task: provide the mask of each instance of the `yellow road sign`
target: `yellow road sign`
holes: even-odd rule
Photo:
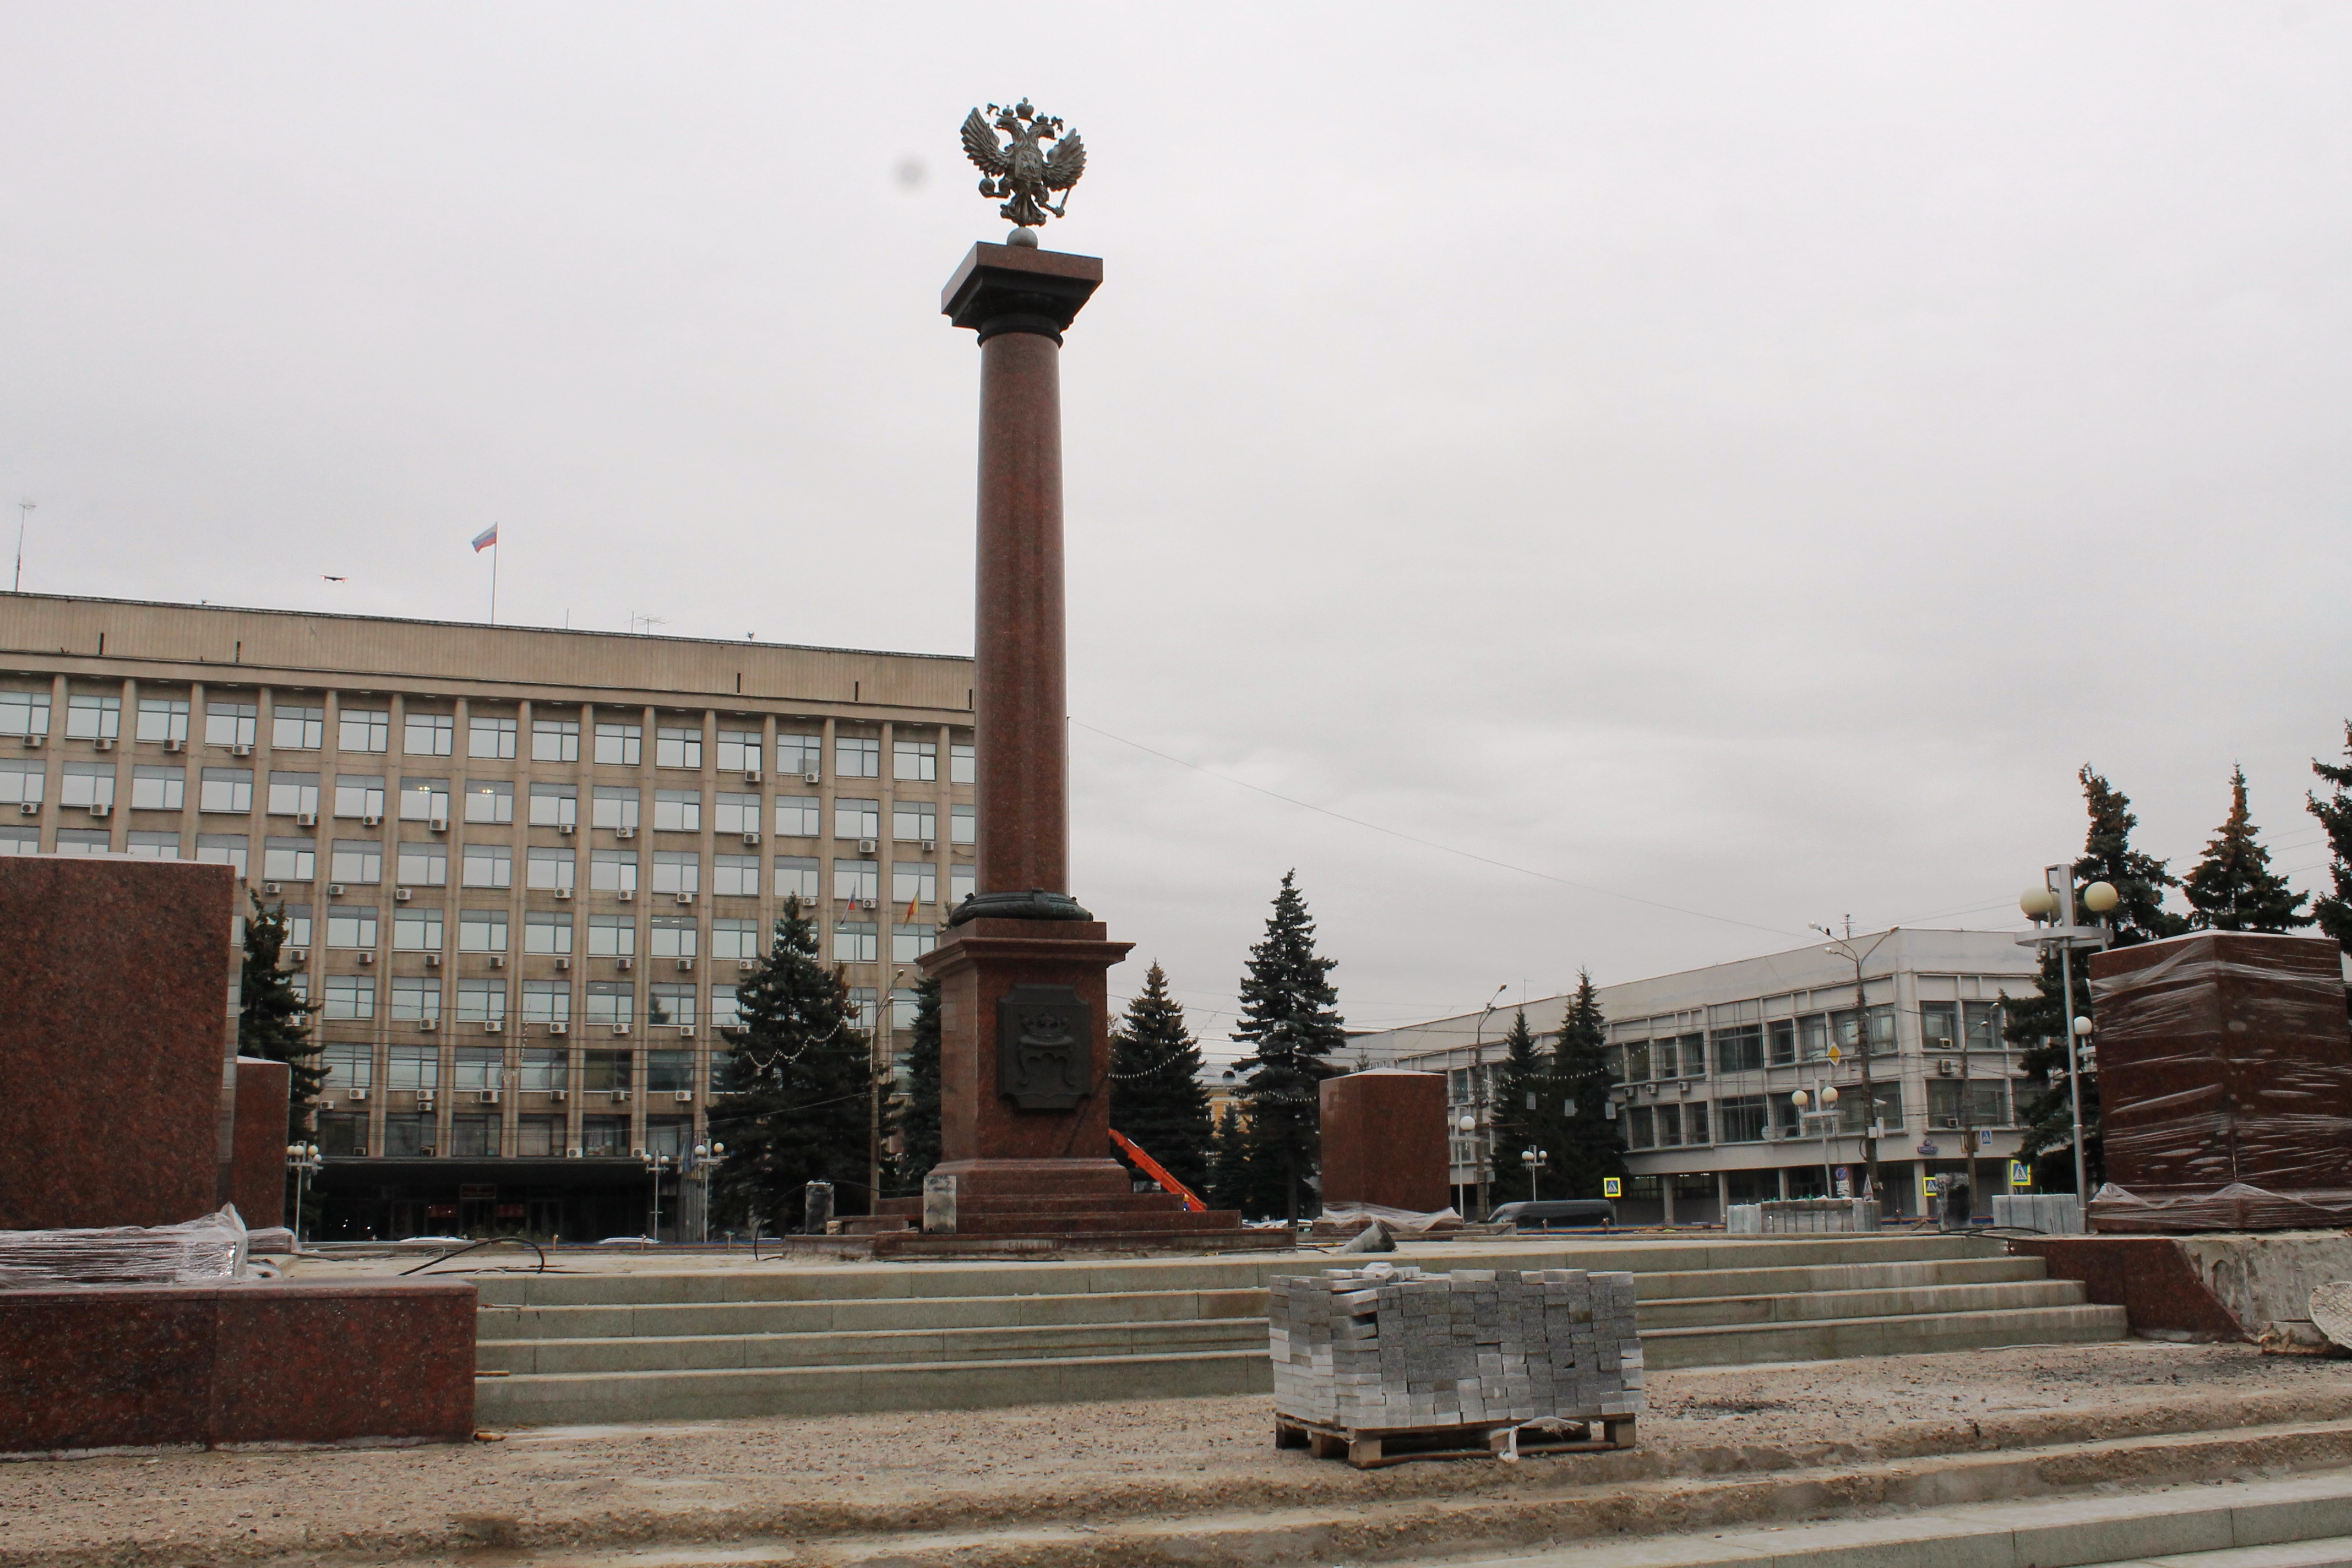
[[[1622,1180],[1616,1177],[1604,1177],[1603,1182],[1603,1194],[1605,1198],[1615,1199],[1622,1197]]]

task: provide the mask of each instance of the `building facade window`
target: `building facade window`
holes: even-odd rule
[[[338,719],[338,748],[341,752],[384,753],[389,748],[390,714],[388,710],[346,707],[340,710]]]
[[[898,800],[892,805],[892,837],[898,842],[920,841],[935,842],[938,837],[936,805],[929,802]]]
[[[46,798],[46,763],[18,758],[0,758],[0,804],[40,804]],[[134,802],[138,798],[134,785]]]
[[[774,859],[775,894],[779,900],[796,896],[804,905],[817,900],[820,896],[820,863],[814,857],[788,857],[779,855]]]
[[[950,872],[950,907],[957,907],[974,895],[976,886],[976,868],[969,863],[951,865]]]
[[[609,1157],[624,1155],[628,1152],[629,1119],[625,1116],[597,1115],[583,1118],[583,1151],[588,1157]]]
[[[730,984],[714,984],[710,989],[710,1026],[716,1029],[730,1029],[741,1026],[737,986]]]
[[[228,701],[211,701],[207,703],[205,738],[206,745],[222,747],[254,746],[257,740],[258,708],[257,704]]]
[[[762,742],[760,731],[719,728],[717,738],[717,765],[720,771],[738,773],[756,772],[761,768]]]
[[[576,784],[534,783],[530,785],[530,824],[534,826],[576,826],[578,819],[578,793]]]
[[[872,921],[838,921],[834,928],[834,961],[837,963],[873,963],[878,960],[878,926]]]
[[[394,947],[395,951],[427,952],[441,952],[444,948],[444,912],[438,909],[401,907],[395,910],[394,917]]]
[[[272,706],[272,746],[278,750],[322,750],[324,737],[324,711],[322,707],[297,705],[278,702]]]
[[[205,767],[202,770],[199,811],[212,814],[250,814],[252,802],[253,774],[250,769]]]
[[[458,984],[458,1022],[465,1023],[503,1022],[506,1016],[508,992],[503,981],[487,978],[461,978]]]
[[[395,1022],[438,1021],[440,1016],[441,986],[436,979],[412,977],[394,977],[391,983],[391,1017]]]
[[[511,782],[467,780],[465,785],[465,821],[473,824],[510,825],[514,820],[514,786]]]
[[[66,735],[69,739],[119,739],[121,730],[121,699],[118,696],[75,694],[68,698]]]
[[[451,1154],[458,1158],[493,1158],[499,1156],[502,1125],[497,1115],[471,1113],[453,1116],[451,1125]]]
[[[635,926],[633,917],[609,914],[593,914],[589,917],[587,953],[593,957],[635,956]]]
[[[126,852],[135,858],[176,860],[180,858],[181,838],[176,832],[134,831],[127,836]]]
[[[502,953],[509,951],[509,911],[505,910],[464,909],[459,911],[459,951],[482,953]]]
[[[695,852],[664,850],[654,853],[652,868],[652,891],[661,894],[693,894],[700,892],[699,858]]]
[[[896,738],[893,743],[893,777],[902,781],[934,782],[938,776],[938,748],[936,742]]]
[[[571,1016],[571,989],[564,982],[549,980],[525,980],[523,986],[524,1020],[528,1024],[568,1023]],[[554,1056],[561,1057],[561,1052],[550,1052]],[[563,1087],[560,1082],[550,1087]]]
[[[892,932],[893,963],[912,963],[936,947],[936,927],[928,923],[906,923],[895,926]]]
[[[325,981],[323,1017],[331,1021],[353,1021],[372,1019],[374,1015],[374,988],[372,977],[331,974]]]
[[[404,717],[404,750],[409,755],[449,756],[454,753],[455,728],[455,714],[421,713],[411,710]]]
[[[835,772],[838,778],[874,778],[880,776],[880,743],[878,738],[837,736],[835,743]]]
[[[1720,1142],[1763,1142],[1769,1133],[1769,1113],[1765,1096],[1754,1095],[1725,1098],[1717,1102]]]
[[[600,722],[595,725],[593,760],[597,764],[635,766],[642,764],[642,725]]]
[[[974,745],[968,742],[952,743],[950,750],[950,783],[969,784],[976,781],[976,753]]]
[[[656,727],[656,767],[698,769],[702,768],[703,731],[699,727],[665,726]]]
[[[306,838],[268,837],[265,841],[263,874],[265,880],[281,882],[290,881],[308,882],[314,880],[316,873],[316,842]]]
[[[755,855],[739,855],[721,854],[714,856],[713,894],[725,897],[757,897],[761,889],[761,859]]]
[[[399,820],[446,826],[451,816],[451,794],[448,781],[445,779],[404,778],[399,790]]]
[[[543,762],[576,763],[579,757],[580,728],[579,721],[535,718],[532,726],[532,760]]]
[[[187,700],[148,698],[139,700],[136,739],[142,742],[166,743],[175,742],[184,744],[188,737],[190,706]],[[5,715],[0,715],[0,723],[6,722]]]
[[[60,855],[103,855],[109,852],[110,836],[105,830],[81,829],[61,829],[58,835],[57,853]]]
[[[816,797],[778,796],[775,802],[775,832],[780,837],[815,837],[821,835],[820,800]]]
[[[382,882],[383,850],[380,842],[373,840],[338,840],[333,841],[330,880],[337,883],[373,885]]]
[[[447,847],[440,841],[402,841],[397,845],[397,879],[400,884],[414,887],[442,887],[447,884]]]
[[[892,902],[895,908],[937,902],[937,882],[934,864],[929,862],[895,861],[892,866]]]
[[[568,1053],[562,1048],[526,1047],[520,1053],[515,1086],[523,1092],[551,1092],[569,1089]]]
[[[690,1092],[694,1088],[694,1053],[689,1050],[649,1050],[646,1055],[645,1088],[649,1095],[672,1094],[682,1091]]]
[[[475,758],[510,760],[516,758],[518,744],[518,720],[511,717],[468,715],[468,755]]]
[[[341,1100],[357,1091],[372,1091],[373,1085],[373,1049],[369,1044],[352,1042],[327,1042],[320,1047],[320,1064],[326,1075],[320,1088],[320,1097]]]
[[[71,762],[65,764],[61,779],[60,804],[68,808],[110,807],[114,804],[115,769],[111,763],[102,763]]]
[[[634,1023],[634,986],[630,983],[594,981],[586,985],[586,1018],[591,1027],[608,1026],[630,1027]],[[618,1058],[625,1075],[627,1054],[620,1052],[590,1052],[592,1064],[597,1057]],[[614,1087],[627,1087],[625,1081]],[[589,1088],[598,1087],[592,1081]]]
[[[763,828],[761,795],[752,794],[719,792],[715,798],[714,831],[722,836],[761,832]]]
[[[591,870],[591,885],[593,889],[609,891],[634,890],[637,885],[638,862],[636,855],[632,851],[599,849],[593,852]]]
[[[177,766],[141,764],[133,769],[132,803],[133,809],[179,811],[184,806],[184,770]]]
[[[601,785],[594,787],[592,806],[592,826],[600,829],[636,828],[639,825],[639,791],[630,787]]]
[[[874,860],[835,858],[834,862],[834,897],[840,900],[879,900],[879,863]]]
[[[1927,1113],[1930,1131],[1980,1128],[2007,1127],[2011,1122],[2009,1087],[2005,1082],[1937,1078],[1927,1079]]]
[[[247,879],[249,871],[250,839],[244,835],[198,834],[196,847],[198,862],[229,865],[240,879]]]
[[[320,774],[273,771],[268,775],[268,813],[274,816],[318,815],[320,801]]]
[[[976,806],[967,804],[957,804],[950,806],[951,842],[961,847],[976,844]]]
[[[1852,1136],[1861,1135],[1866,1129],[1865,1107],[1871,1101],[1858,1083],[1842,1088],[1837,1108],[1840,1135]],[[1902,1082],[1893,1081],[1873,1083],[1877,1119],[1882,1120],[1890,1133],[1899,1133],[1906,1124]]]
[[[528,887],[539,890],[571,890],[574,887],[575,869],[574,852],[567,847],[530,847],[527,853]]]
[[[509,888],[512,884],[513,850],[509,845],[468,842],[464,848],[463,875],[465,886],[477,888]]]
[[[436,1154],[436,1119],[430,1113],[397,1113],[385,1117],[385,1156],[390,1157],[418,1157]]]
[[[760,956],[758,921],[739,918],[719,918],[712,921],[712,958],[721,961],[756,960]]]
[[[698,926],[691,916],[656,916],[648,922],[648,955],[657,959],[692,958],[698,956]]]
[[[337,778],[335,788],[335,816],[339,819],[381,819],[385,814],[385,781],[380,777],[348,775]]]
[[[701,828],[701,794],[698,791],[658,789],[655,792],[655,827],[656,831],[683,832],[699,832]]]
[[[541,955],[562,955],[572,952],[572,917],[571,911],[527,910],[525,916],[525,952]]]
[[[692,1027],[696,1023],[696,993],[693,985],[673,983],[656,983],[650,985],[646,1022],[651,1026]]]
[[[331,949],[373,950],[378,946],[378,917],[375,906],[330,905],[328,922],[328,945]]]
[[[845,797],[836,797],[834,833],[836,837],[860,840],[879,838],[881,832],[881,808],[879,800]]]
[[[1759,1024],[1716,1032],[1714,1038],[1717,1073],[1761,1070],[1765,1064],[1763,1030]]]

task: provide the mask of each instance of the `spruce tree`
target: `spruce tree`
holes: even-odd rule
[[[1492,1142],[1490,1205],[1526,1199],[1531,1194],[1522,1150],[1539,1146],[1558,1159],[1545,1132],[1557,1130],[1559,1095],[1551,1084],[1552,1068],[1519,1010],[1501,1042],[1504,1051],[1496,1100],[1489,1112],[1488,1130]]]
[[[2185,894],[2193,910],[2192,922],[2197,928],[2221,931],[2280,933],[2315,923],[2312,916],[2302,911],[2308,895],[2292,892],[2284,878],[2271,871],[2269,855],[2249,816],[2245,775],[2242,767],[2232,769],[2231,810],[2200,862],[2183,881]]]
[[[1325,1060],[1344,1040],[1342,1020],[1333,1009],[1338,995],[1327,978],[1337,962],[1316,954],[1314,924],[1295,885],[1295,870],[1284,874],[1262,942],[1254,946],[1240,989],[1241,1021],[1233,1035],[1255,1048],[1234,1064],[1236,1072],[1247,1072],[1241,1096],[1248,1125],[1254,1214],[1281,1213],[1294,1224],[1299,1216],[1302,1190],[1318,1167],[1319,1153],[1319,1084],[1335,1070]]]
[[[2071,1005],[2060,1005],[2061,966],[2055,952],[2042,953],[2034,996],[2014,999],[2000,996],[2007,1040],[2024,1047],[2020,1062],[2025,1083],[2037,1086],[2016,1113],[2024,1129],[2019,1157],[2032,1165],[2037,1187],[2069,1191],[2073,1184],[2072,1135],[2073,1110],[2065,1071],[2065,1033],[2071,1017],[2091,1016],[2087,954],[2078,955],[2072,966],[2074,989]],[[2138,823],[2127,797],[2085,763],[2079,772],[2089,819],[2084,852],[2070,867],[2077,888],[2104,880],[2117,889],[2118,905],[2105,919],[2116,947],[2126,947],[2180,934],[2188,929],[2187,919],[2164,908],[2167,889],[2180,886],[2166,861],[2132,848],[2130,835]],[[2099,1089],[2095,1070],[2081,1072],[2085,1170],[2095,1190],[2104,1177]]]
[[[909,1095],[898,1106],[893,1122],[901,1146],[893,1162],[894,1190],[903,1195],[919,1194],[925,1176],[941,1161],[940,990],[938,979],[926,974],[915,985],[916,1008],[906,1060],[909,1081]]]
[[[2333,890],[2318,898],[2314,906],[2314,916],[2322,931],[2336,940],[2347,951],[2352,951],[2352,765],[2333,765],[2312,760],[2313,772],[2331,785],[2331,795],[2325,800],[2307,793],[2307,808],[2321,824],[2329,844],[2329,871]],[[2352,720],[2345,723],[2347,763],[2352,763]]]
[[[1248,1132],[1239,1121],[1236,1107],[1228,1103],[1215,1123],[1210,1144],[1208,1188],[1204,1195],[1213,1209],[1250,1212],[1255,1185],[1251,1166]]]
[[[1570,1198],[1601,1198],[1603,1178],[1624,1176],[1626,1169],[1621,1122],[1608,1114],[1612,1085],[1606,1051],[1606,1021],[1589,972],[1580,972],[1578,988],[1568,1006],[1554,1056],[1551,1077],[1552,1091],[1559,1099],[1560,1144],[1553,1150],[1553,1178],[1559,1194]]]
[[[723,1122],[714,1117],[712,1131],[727,1144],[727,1153],[712,1182],[713,1212],[738,1225],[756,1218],[786,1229],[804,1224],[804,1184],[819,1179],[834,1183],[835,1212],[858,1215],[871,1211],[866,1189],[869,1046],[854,1026],[846,987],[839,973],[819,963],[814,926],[796,896],[787,899],[766,957],[737,988],[740,1026],[722,1032],[730,1047],[725,1084],[734,1096]]]
[[[1111,1035],[1110,1124],[1197,1194],[1204,1194],[1210,1181],[1210,1158],[1213,1130],[1207,1091],[1199,1079],[1204,1060],[1187,1027],[1181,1005],[1170,994],[1164,972],[1156,961]]]
[[[289,931],[284,905],[267,906],[248,889],[250,910],[245,925],[237,1040],[238,1054],[283,1062],[289,1068],[289,1100],[286,1142],[310,1142],[315,1137],[315,1110],[320,1089],[328,1074],[320,1061],[320,1047],[308,1029],[308,1005],[278,963]],[[248,1223],[262,1226],[282,1223],[278,1216],[248,1216]]]

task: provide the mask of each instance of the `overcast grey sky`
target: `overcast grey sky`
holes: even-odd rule
[[[1814,920],[2012,926],[2014,892],[2083,837],[2074,768],[2092,760],[2136,801],[2145,846],[2187,868],[2223,814],[2234,760],[2284,867],[2324,859],[2301,797],[2347,715],[2347,409],[2352,407],[2352,8],[2342,5],[1385,6],[117,5],[20,3],[0,12],[0,483],[37,500],[25,569],[34,589],[463,619],[485,614],[488,573],[466,539],[500,523],[502,619],[863,647],[967,652],[976,353],[936,314],[938,290],[971,241],[1003,232],[954,140],[969,106],[1025,94],[1084,132],[1091,169],[1047,244],[1106,257],[1108,279],[1065,351],[1077,888],[1117,934],[1162,960],[1204,1034],[1218,1036],[1277,877],[1297,867],[1352,1023],[1375,1026],[1475,1007],[1503,981],[1538,995],[1796,945]],[[1233,779],[1524,870],[1423,847],[1227,783]]]

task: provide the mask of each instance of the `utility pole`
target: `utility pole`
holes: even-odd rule
[[[1483,1058],[1483,1028],[1508,984],[1507,981],[1499,985],[1481,1014],[1474,1037],[1474,1062],[1472,1071],[1473,1113],[1477,1126],[1472,1136],[1472,1150],[1477,1190],[1476,1208],[1482,1222],[1487,1211],[1488,1187],[1487,1144],[1491,1131],[1488,1122],[1486,1086]]]
[[[30,511],[37,509],[37,503],[29,498],[19,501],[20,516],[20,528],[15,559],[15,574],[12,592],[21,593],[22,559],[26,528]]]
[[[1867,1189],[1872,1198],[1880,1200],[1877,1138],[1878,1109],[1871,1064],[1872,1050],[1864,971],[1864,963],[1898,928],[1890,927],[1866,948],[1855,947],[1850,914],[1844,921],[1845,933],[1824,951],[1846,958],[1854,964],[1855,1043],[1862,1077],[1864,1141]],[[1826,925],[1815,925],[1812,929],[1835,937]]]

